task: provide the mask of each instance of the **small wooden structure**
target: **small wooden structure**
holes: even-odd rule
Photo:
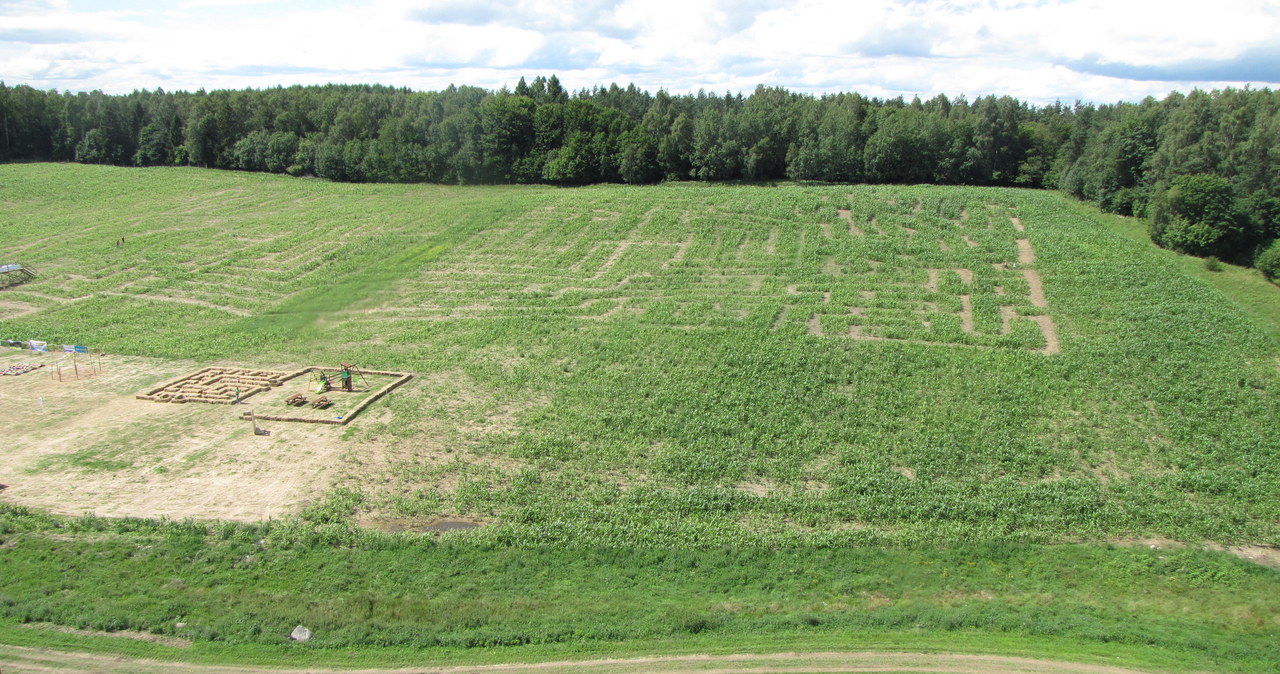
[[[0,264],[0,287],[19,284],[36,278],[37,274],[35,269],[23,263]]]

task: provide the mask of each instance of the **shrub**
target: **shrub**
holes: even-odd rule
[[[1215,255],[1232,259],[1238,258],[1249,242],[1244,219],[1237,207],[1230,184],[1220,176],[1205,174],[1179,176],[1152,208],[1151,236],[1158,245],[1194,255]]]
[[[1280,277],[1280,239],[1276,239],[1255,259],[1255,266],[1262,271],[1263,275],[1270,280],[1275,281]]]
[[[1222,271],[1223,267],[1219,259],[1214,256],[1209,256],[1204,259],[1204,266],[1207,271],[1214,272]]]

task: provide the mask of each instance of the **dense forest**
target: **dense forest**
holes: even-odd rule
[[[1280,94],[1268,90],[1197,91],[1134,103],[1033,106],[1009,97],[881,99],[846,92],[815,97],[760,85],[752,94],[670,94],[614,85],[569,93],[553,75],[494,91],[464,85],[430,93],[380,86],[337,85],[206,92],[62,93],[0,83],[0,161],[70,161],[138,166],[183,165],[316,176],[340,181],[395,182],[586,184],[600,182],[650,183],[665,180],[797,180],[1026,186],[1060,189],[1116,213],[1149,218],[1153,240],[1161,245],[1194,254],[1256,264],[1274,278],[1280,271],[1280,186]]]

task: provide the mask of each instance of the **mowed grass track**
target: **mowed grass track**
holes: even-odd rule
[[[1277,572],[1216,552],[1051,543],[1160,539],[1263,545],[1279,544],[1280,348],[1224,296],[1139,243],[1112,233],[1053,193],[972,188],[831,186],[469,187],[355,185],[184,169],[135,170],[68,165],[0,166],[0,252],[42,272],[36,281],[0,292],[0,337],[83,344],[113,352],[253,365],[355,363],[370,368],[414,371],[418,377],[348,431],[386,450],[376,456],[349,452],[331,493],[290,520],[257,525],[61,519],[6,505],[0,515],[0,615],[96,630],[132,629],[193,639],[191,655],[159,645],[119,647],[149,657],[284,664],[412,665],[626,653],[853,648],[865,637],[888,648],[924,648],[1014,652],[1169,668],[1261,670],[1277,661]],[[412,526],[442,516],[472,518],[486,526],[443,537],[368,532],[355,524]],[[38,645],[73,639],[2,624],[5,642]],[[311,644],[290,644],[286,635],[300,621],[318,631]]]
[[[349,482],[361,509],[392,516],[467,515],[502,524],[481,534],[514,541],[609,543],[823,542],[985,537],[1056,540],[1156,537],[1280,544],[1279,347],[1215,291],[1075,212],[1051,192],[928,187],[603,187],[579,189],[350,185],[231,173],[38,165],[1,168],[0,244],[6,255],[39,268],[41,279],[4,292],[4,337],[80,343],[133,354],[307,364],[345,361],[417,372],[434,385],[428,398],[392,397],[391,416],[358,432],[420,449],[381,463],[376,481],[358,456]],[[1049,353],[1047,330],[1060,343]]]

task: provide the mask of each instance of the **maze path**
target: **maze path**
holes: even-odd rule
[[[1052,355],[1061,349],[1026,228],[1001,205],[914,198],[844,204],[814,195],[812,204],[749,211],[740,204],[716,207],[691,199],[672,199],[659,210],[629,211],[624,207],[563,202],[551,210],[535,209],[464,241],[428,269],[401,283],[389,305],[345,313],[344,320],[379,323],[421,320],[526,320],[629,321],[684,330],[756,329],[833,339],[893,341],[985,348],[1024,348]]]

